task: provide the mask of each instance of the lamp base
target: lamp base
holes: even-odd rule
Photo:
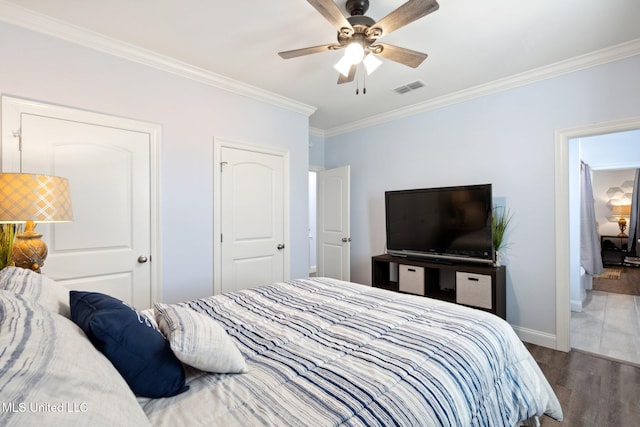
[[[26,231],[16,236],[12,252],[12,256],[15,266],[31,270],[40,273],[48,252],[46,244],[41,240],[42,234],[33,231],[33,226],[27,223]]]
[[[620,232],[618,235],[618,237],[629,237],[625,234],[624,230],[625,231],[627,224],[626,220],[624,217],[620,217],[618,221]]]

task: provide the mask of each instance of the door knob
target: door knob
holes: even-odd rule
[[[347,242],[351,242],[351,238],[350,237],[346,238],[348,237],[344,237],[343,239],[342,237],[342,242],[347,243]]]
[[[149,260],[148,259],[146,256],[140,255],[142,256],[139,256],[137,260],[139,264],[140,263],[145,263]]]
[[[281,250],[285,248],[285,245],[281,243],[282,244],[278,244],[277,247],[278,250]]]

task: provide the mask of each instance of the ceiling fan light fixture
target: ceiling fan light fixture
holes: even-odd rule
[[[351,16],[346,17],[341,9],[334,0],[307,0],[337,31],[337,42],[277,53],[283,58],[288,59],[323,52],[345,49],[344,57],[333,66],[340,74],[337,84],[352,82],[355,78],[358,66],[366,58],[364,66],[368,75],[372,73],[380,66],[380,58],[373,57],[378,55],[384,58],[415,69],[427,58],[427,54],[396,46],[378,42],[379,38],[387,35],[439,9],[438,0],[407,0],[401,5],[377,21],[365,15],[369,6],[369,0],[341,0],[346,2],[345,7]]]
[[[363,60],[364,56],[364,49],[361,43],[355,41],[350,43],[345,50],[345,58],[348,58],[349,62],[354,65],[359,63]]]
[[[334,66],[334,70],[335,69],[341,74],[346,77],[348,77],[351,66],[352,65],[350,61],[345,54]]]
[[[382,61],[377,58],[374,54],[370,53],[368,53],[365,57],[363,61],[362,61],[367,73],[367,75],[371,75],[382,63]]]

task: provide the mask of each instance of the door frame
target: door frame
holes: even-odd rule
[[[572,249],[570,232],[570,221],[572,209],[570,202],[570,174],[572,170],[572,158],[570,154],[570,143],[580,138],[611,133],[640,129],[640,116],[623,119],[586,125],[573,128],[557,130],[555,134],[555,228],[556,276],[555,280],[556,294],[556,316],[555,349],[567,352],[571,349],[570,336],[570,285],[572,280],[577,280],[573,277],[575,269],[571,268],[571,255]],[[546,342],[542,344],[553,348],[552,342]]]
[[[162,301],[162,257],[160,205],[161,185],[160,180],[161,172],[160,154],[162,129],[160,124],[130,119],[68,107],[8,96],[2,96],[2,106],[0,112],[0,142],[1,146],[0,165],[0,170],[19,171],[20,167],[19,136],[18,129],[13,129],[13,125],[20,122],[20,115],[24,113],[44,116],[65,120],[81,122],[101,126],[110,127],[148,134],[150,143],[149,151],[150,157],[150,216],[149,220],[150,236],[150,254],[152,261],[150,265],[150,276],[151,304]]]
[[[283,158],[283,219],[284,223],[283,238],[285,247],[283,263],[283,280],[290,280],[290,255],[291,251],[290,238],[290,154],[288,150],[270,146],[240,142],[214,137],[213,164],[213,283],[213,295],[219,295],[222,289],[221,278],[221,267],[222,259],[220,238],[222,229],[221,214],[221,160],[223,147],[278,156]]]

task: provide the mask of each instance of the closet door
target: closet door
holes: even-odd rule
[[[73,222],[56,224],[38,224],[37,228],[48,246],[49,253],[42,269],[43,273],[72,289],[95,291],[112,295],[140,309],[149,308],[153,301],[151,270],[151,185],[150,156],[151,134],[100,123],[100,115],[84,117],[81,111],[51,108],[45,112],[20,111],[18,125],[22,149],[19,169],[23,172],[62,176],[69,180],[74,216]],[[11,166],[3,164],[3,171]]]
[[[235,291],[258,285],[281,281],[285,278],[285,254],[288,249],[285,240],[285,202],[284,159],[281,155],[230,147],[221,147],[221,170],[221,219],[221,264],[221,292]]]

